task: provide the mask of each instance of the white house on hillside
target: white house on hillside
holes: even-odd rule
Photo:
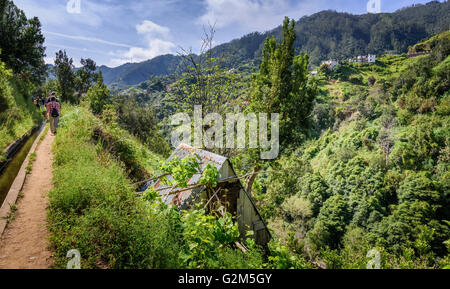
[[[364,63],[376,63],[376,55],[370,54],[362,56],[357,56],[356,58],[350,59],[349,58],[349,62]]]

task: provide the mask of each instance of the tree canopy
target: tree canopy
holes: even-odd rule
[[[41,21],[36,17],[29,19],[25,16],[24,12],[17,7],[12,1],[6,0],[0,0],[0,59],[17,75],[38,84],[42,83],[45,79],[46,67],[44,61],[45,54],[44,39],[41,30]]]

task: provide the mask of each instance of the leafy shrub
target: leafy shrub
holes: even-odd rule
[[[363,81],[363,80],[360,76],[352,75],[349,78],[349,82],[353,84],[360,85],[362,85]]]
[[[269,261],[268,266],[273,269],[309,269],[312,267],[299,255],[295,255],[290,252],[287,247],[275,242],[269,242],[269,249],[271,253],[269,257]]]
[[[441,200],[441,196],[438,190],[437,190],[435,182],[431,180],[428,172],[422,172],[416,173],[412,172],[408,172],[407,177],[401,182],[397,191],[400,203],[405,202],[412,202],[416,200],[420,201],[424,201],[430,204],[439,204]]]
[[[34,87],[32,83],[24,79],[16,78],[12,77],[12,71],[7,68],[4,63],[0,61],[0,155],[7,146],[28,132],[42,120],[42,116],[31,101],[31,92]]]
[[[111,102],[111,98],[109,90],[105,84],[101,82],[98,82],[98,83],[91,87],[89,89],[87,93],[86,97],[89,101],[91,110],[96,114],[101,114],[106,105],[107,105]]]
[[[307,235],[310,241],[317,249],[329,247],[334,249],[338,247],[342,237],[346,231],[346,227],[349,221],[349,214],[348,205],[341,196],[335,195],[325,201],[313,229]]]
[[[309,201],[312,206],[312,211],[314,216],[317,216],[318,213],[323,204],[329,196],[329,192],[328,187],[325,181],[320,174],[316,173],[315,174],[307,173],[300,180],[301,196]]]
[[[285,214],[288,219],[304,220],[310,218],[312,214],[311,204],[307,200],[300,198],[296,196],[291,196],[290,198],[286,199],[284,203],[282,204],[281,208]]]
[[[0,62],[0,115],[9,108],[9,103],[10,95],[9,97],[10,92],[8,88],[8,81],[9,79],[12,75],[11,71],[7,70],[3,62]]]

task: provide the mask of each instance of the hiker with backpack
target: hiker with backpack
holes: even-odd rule
[[[61,109],[60,105],[56,100],[56,93],[52,93],[50,99],[50,100],[47,104],[47,113],[48,119],[50,123],[50,127],[52,134],[56,134],[56,131],[61,113]]]
[[[39,104],[40,112],[44,111],[42,110],[46,111],[46,106],[45,106],[43,98],[39,98]]]
[[[32,100],[33,104],[39,109],[40,108],[39,99],[38,97],[34,97],[33,95]]]

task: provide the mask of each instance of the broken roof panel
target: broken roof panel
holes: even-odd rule
[[[198,155],[200,158],[201,163],[206,165],[206,164],[210,163],[215,165],[219,170],[227,160],[228,159],[224,157],[204,150],[194,148],[188,145],[184,144],[180,144],[173,154],[169,157],[168,161],[172,160],[173,158],[178,157],[179,159],[183,159],[187,156],[193,156]]]
[[[200,168],[202,173],[208,164],[214,165],[219,172],[227,160],[227,158],[204,150],[194,148],[185,144],[180,144],[178,147],[166,161],[170,161],[176,158],[181,160],[189,156],[195,156],[200,164]],[[183,188],[173,188],[165,184],[162,184],[160,179],[158,180],[149,182],[139,191],[143,192],[152,186],[156,189],[163,189],[159,191],[159,193],[165,203],[170,204],[180,205],[193,200],[196,196],[192,196],[193,190],[189,190],[177,193],[178,194],[168,194],[172,191],[177,191]],[[187,184],[190,185],[194,185],[198,184],[201,178],[201,173],[198,173],[193,175]],[[168,181],[174,181],[173,177],[169,175],[166,177]],[[201,187],[198,191],[202,191]]]

